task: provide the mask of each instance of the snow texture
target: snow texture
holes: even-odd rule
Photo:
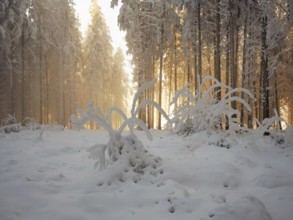
[[[65,220],[84,219],[88,220],[105,219],[110,220],[125,219],[129,220],[140,219],[192,220],[197,219],[207,220],[211,219],[224,220],[285,220],[292,219],[293,189],[293,148],[288,146],[286,142],[278,144],[269,136],[263,136],[257,137],[253,134],[247,133],[238,134],[219,131],[203,131],[184,137],[162,131],[152,130],[153,142],[149,141],[142,131],[136,131],[137,139],[133,138],[130,133],[123,134],[124,140],[128,141],[130,149],[135,146],[145,146],[131,151],[142,156],[137,157],[132,154],[121,154],[120,159],[110,163],[102,170],[94,169],[92,160],[87,157],[97,155],[95,149],[104,149],[110,135],[106,131],[72,130],[63,130],[55,131],[47,129],[39,140],[39,130],[23,130],[17,133],[10,133],[0,138],[0,220],[44,220],[59,219]],[[292,132],[292,128],[288,128],[287,133]]]
[[[293,147],[293,126],[288,126],[286,130],[286,132],[285,141],[288,146]]]

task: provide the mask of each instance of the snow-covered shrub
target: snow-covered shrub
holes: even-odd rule
[[[240,113],[237,109],[233,109],[230,104],[233,102],[241,103],[250,113],[251,108],[245,100],[237,96],[236,93],[245,93],[249,98],[253,99],[252,93],[246,89],[238,88],[233,89],[230,87],[220,82],[216,79],[210,76],[206,76],[198,85],[195,97],[190,90],[186,87],[176,92],[175,96],[171,104],[173,104],[177,102],[180,96],[184,96],[185,100],[174,112],[174,116],[171,121],[176,132],[180,134],[187,134],[197,132],[203,130],[208,130],[221,127],[224,120],[229,125],[229,129],[233,130],[237,130],[240,124],[237,118]],[[217,100],[217,95],[223,88],[228,92],[222,96],[220,100]],[[205,83],[209,82],[211,80],[213,84],[204,91]]]
[[[38,136],[36,137],[40,140],[43,140],[43,137],[44,133],[49,131],[53,133],[63,132],[62,131],[64,130],[64,126],[57,123],[50,123],[52,124],[43,125],[39,125],[39,128],[37,125]]]
[[[10,125],[2,126],[1,128],[2,132],[6,133],[7,134],[11,132],[20,132],[21,130],[21,125],[19,124],[8,124]]]
[[[11,132],[19,132],[23,129],[22,128],[21,124],[17,122],[16,118],[12,115],[9,114],[3,121],[3,123],[4,125],[0,127],[0,133],[5,133],[7,134]]]
[[[256,125],[256,130],[255,130],[258,135],[263,135],[266,133],[264,132],[269,132],[271,130],[275,130],[280,131],[280,124],[286,121],[281,117],[280,117],[275,109],[274,108],[274,113],[275,115],[270,118],[266,118],[260,123],[256,118],[254,121]]]
[[[145,179],[152,179],[152,177],[156,177],[163,173],[162,167],[161,169],[162,161],[160,157],[155,156],[145,149],[141,141],[134,135],[130,135],[124,136],[119,136],[115,139],[109,140],[108,144],[104,145],[96,145],[92,146],[89,150],[91,158],[98,160],[96,164],[100,163],[102,169],[101,172],[102,179],[98,183],[99,186],[106,185],[111,185],[112,183],[119,182],[133,181],[135,183],[141,181],[143,176],[149,176]],[[110,154],[107,162],[104,153],[108,146],[109,142],[116,142],[115,144],[121,147],[117,149],[115,159],[114,161],[110,162]],[[104,167],[105,162],[110,163],[110,166]],[[110,153],[112,148],[108,148],[108,149]]]
[[[36,130],[41,129],[41,125],[40,124],[36,122],[34,118],[26,117],[22,122],[22,124],[25,129],[32,130]]]
[[[155,176],[162,171],[158,169],[161,164],[161,159],[149,153],[144,147],[134,133],[134,126],[139,126],[145,133],[149,140],[152,140],[152,135],[143,121],[137,118],[140,109],[146,105],[152,105],[157,108],[164,117],[169,120],[168,116],[158,104],[150,100],[144,100],[138,106],[137,102],[141,94],[147,89],[155,84],[156,80],[154,79],[139,88],[133,99],[131,111],[131,116],[128,118],[122,110],[116,107],[109,108],[111,109],[104,116],[100,110],[95,110],[92,103],[87,104],[87,113],[80,109],[77,109],[78,115],[71,115],[71,119],[74,123],[74,128],[80,128],[89,121],[94,121],[96,125],[104,128],[109,133],[109,141],[105,144],[99,144],[92,146],[89,150],[91,157],[97,160],[96,165],[100,164],[100,168],[105,169],[107,164],[111,164],[110,168],[113,172],[107,172],[110,176],[104,177],[111,182],[113,178],[122,182],[126,181],[126,177],[130,177],[134,182],[138,182],[141,176],[147,173]],[[116,131],[112,126],[110,117],[112,112],[116,112],[120,114],[124,120],[121,126]],[[129,129],[129,135],[124,136],[122,133],[127,126]]]
[[[232,147],[231,143],[228,142],[226,138],[225,139],[224,137],[219,139],[215,142],[209,142],[209,145],[215,145],[219,147],[226,148],[228,149]]]
[[[285,138],[284,134],[281,130],[281,128],[280,126],[282,122],[286,122],[285,121],[282,117],[280,117],[275,109],[274,108],[274,113],[275,115],[270,118],[266,118],[260,123],[256,118],[254,121],[256,125],[255,134],[258,137],[265,136],[269,136],[274,140],[276,144],[282,144],[285,142]]]
[[[208,141],[207,144],[211,146],[215,146],[223,148],[229,149],[238,144],[237,139],[237,135],[239,135],[235,133],[233,134],[229,132],[223,131],[205,131],[197,133],[197,135],[201,135],[200,136],[205,134],[207,135],[206,140]]]

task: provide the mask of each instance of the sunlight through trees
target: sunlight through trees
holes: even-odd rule
[[[112,106],[116,106],[124,110],[128,109],[129,89],[132,82],[138,87],[156,77],[159,83],[145,91],[139,100],[140,104],[147,99],[155,101],[168,113],[185,101],[185,98],[180,97],[171,109],[170,104],[175,93],[187,85],[195,95],[199,83],[206,76],[211,76],[232,88],[243,88],[252,92],[257,101],[253,101],[245,94],[239,94],[252,108],[251,114],[244,110],[242,105],[232,102],[232,107],[240,110],[239,119],[242,125],[252,128],[254,119],[262,120],[274,115],[274,108],[289,124],[293,124],[293,76],[292,72],[293,58],[293,5],[291,0],[206,0],[151,0],[121,0],[108,0],[109,7],[121,7],[117,20],[121,30],[125,31],[128,53],[132,56],[133,74],[133,82],[129,81],[124,69],[124,58],[121,49],[113,49],[108,28],[98,2],[92,0],[90,10],[91,20],[84,38],[82,38],[73,0],[21,0],[9,1],[0,2],[0,124],[9,123],[6,119],[12,116],[19,122],[31,120],[41,124],[57,123],[66,126],[71,127],[70,116],[77,107],[84,107],[90,102],[94,102],[94,107],[105,113]],[[139,117],[150,128],[162,128],[164,124],[159,113],[150,106],[140,109]],[[217,94],[218,101],[228,93],[223,87]],[[114,116],[113,123],[118,128],[121,123],[119,116]]]

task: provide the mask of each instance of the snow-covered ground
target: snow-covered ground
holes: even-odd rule
[[[142,132],[136,132],[151,157],[155,158],[152,168],[138,174],[139,178],[131,176],[129,170],[118,163],[108,164],[104,171],[94,167],[95,161],[89,158],[88,148],[96,144],[106,144],[109,135],[102,131],[79,131],[65,130],[61,132],[45,131],[40,140],[38,131],[25,130],[19,133],[11,133],[0,138],[0,220],[103,220],[132,219],[147,220],[151,219],[186,220],[190,219],[253,220],[288,220],[293,219],[293,146],[289,146],[285,143],[278,143],[269,136],[259,137],[250,134],[232,135],[225,133],[216,133],[202,132],[186,137],[179,136],[166,132],[151,130],[154,140],[150,143]]]

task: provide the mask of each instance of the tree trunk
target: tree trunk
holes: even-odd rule
[[[168,98],[168,102],[166,103],[171,103],[172,99],[172,85],[173,69],[174,57],[172,54],[171,59],[171,64],[169,66],[170,70],[169,75],[169,87]],[[168,115],[172,114],[171,113],[170,104],[168,104]]]
[[[41,30],[42,26],[42,18],[40,15],[39,22],[39,77],[40,75],[39,84],[40,96],[39,102],[40,102],[39,106],[40,108],[39,113],[40,111],[40,116],[39,118],[40,124],[43,124],[43,42]]]
[[[248,71],[249,69],[248,76],[248,87],[249,91],[250,91],[254,94],[256,93],[252,91],[254,90],[253,86],[254,84],[253,81],[253,76],[254,62],[254,49],[253,51],[251,47],[249,48],[248,57],[248,61],[249,59],[248,66]],[[251,98],[249,98],[248,101],[249,107],[250,105],[252,109],[251,111],[248,115],[248,119],[247,117],[248,123],[248,128],[252,129],[253,127],[253,118],[255,106],[255,104],[253,104]],[[252,35],[252,31],[250,29],[249,32],[249,41]]]
[[[247,44],[247,24],[248,16],[246,12],[244,24],[243,39],[243,47],[242,64],[242,88],[245,88],[246,86],[246,79],[247,73],[246,62]],[[241,116],[240,121],[242,125],[242,127],[245,123],[244,111],[244,107],[245,106],[241,105]],[[244,99],[244,94],[242,91],[241,96],[241,98]],[[247,0],[245,0],[245,5],[247,8]]]
[[[63,112],[64,108],[63,110],[63,70],[64,72],[63,67],[63,51],[62,46],[59,46],[59,111],[58,115],[59,120],[58,120],[60,125],[64,125],[63,116],[64,118]]]
[[[45,84],[46,88],[46,123],[49,124],[49,77],[48,62],[48,56],[46,56],[45,68],[46,70],[46,86]]]
[[[21,110],[21,120],[23,121],[25,117],[25,59],[25,41],[24,28],[24,24],[22,27],[21,45],[21,72],[22,70],[21,77]]]
[[[269,81],[268,62],[268,57],[267,48],[268,50],[267,41],[267,18],[265,15],[262,19],[262,30],[261,41],[262,45],[261,58],[261,66],[262,80],[263,100],[263,106],[262,104],[263,110],[263,119],[268,118],[269,118]]]
[[[230,74],[230,52],[228,44],[227,45],[226,52],[225,57],[226,55],[226,76],[225,81],[226,85],[230,86],[229,78]],[[228,43],[229,40],[229,35],[227,32],[226,39]]]
[[[230,74],[231,86],[232,88],[236,88],[236,71],[235,66],[236,68],[235,61],[236,61],[235,56],[236,58],[235,49],[235,22],[234,20],[235,18],[233,14],[234,8],[234,4],[233,6],[232,0],[229,0],[230,16],[230,26],[229,30],[230,44]],[[235,109],[236,109],[236,101],[232,102],[232,108]]]
[[[190,62],[191,64],[190,59],[191,59],[190,56],[191,56],[189,52],[188,51],[187,64],[187,82],[185,83],[190,84],[191,82],[191,69],[190,71],[191,68],[189,67],[191,66]]]
[[[198,10],[197,17],[198,23],[197,21],[198,27],[198,48],[197,46],[198,52],[198,62],[197,64],[198,68],[198,73],[197,73],[199,77],[200,83],[202,80],[202,38],[201,33],[202,35],[201,24],[201,4],[200,0],[198,0]],[[195,81],[197,81],[197,77],[195,74]],[[195,89],[197,86],[197,82],[195,85]]]
[[[160,63],[159,78],[159,105],[162,106],[162,85],[163,69],[163,52],[161,47],[160,56]],[[161,130],[161,115],[159,112],[158,117],[158,129]]]
[[[238,58],[239,46],[239,27],[236,27],[235,32],[236,32],[235,35],[236,36],[235,39],[235,55],[234,53],[235,58],[234,65],[235,65],[234,72],[235,70],[234,76],[234,80],[233,84],[234,84],[233,88],[237,88],[238,86],[238,70],[239,66],[238,62],[239,56]]]
[[[219,81],[221,82],[221,66],[220,68],[221,63],[220,56],[221,58],[220,49],[220,0],[217,0],[216,7],[216,20],[215,37],[215,43],[214,58],[214,62],[215,78]],[[220,100],[221,98],[221,91],[217,93],[217,99]]]
[[[175,33],[175,39],[174,50],[174,54],[175,58],[173,59],[175,59],[174,64],[174,94],[176,94],[177,88],[177,38]],[[175,103],[175,111],[177,108],[177,100]]]
[[[275,94],[275,106],[278,116],[281,116],[280,113],[279,99],[278,94],[278,88],[277,90],[278,86],[277,77],[275,77],[274,88],[275,92],[274,96]],[[282,130],[282,126],[281,121],[279,121],[277,127],[278,125],[279,130]]]
[[[11,109],[10,111],[11,115],[16,117],[16,74],[15,69],[13,65],[13,61],[11,63],[11,72],[10,70],[11,76],[11,85],[10,83],[11,87]],[[10,59],[12,60],[14,59]]]
[[[227,27],[227,33],[226,38],[227,42],[226,55],[225,53],[226,59],[226,76],[225,81],[226,85],[230,86],[231,85],[230,82],[229,77],[230,79],[230,50],[228,42],[229,42],[229,27]],[[225,116],[225,129],[227,130],[229,129],[229,125],[228,118],[229,117]],[[226,90],[225,92],[227,93],[228,91]]]
[[[193,47],[193,52],[194,66],[194,70],[193,68],[194,74],[194,93],[196,96],[197,87],[198,83],[197,81],[199,72],[198,69],[198,65],[199,61],[198,57],[199,51],[197,48],[196,43],[196,39],[194,39],[192,47]]]
[[[161,33],[160,40],[160,59],[159,76],[159,105],[162,106],[162,87],[163,69],[163,57],[164,53],[163,49],[164,33],[164,26],[163,19],[161,25],[161,30],[160,35]],[[158,117],[158,129],[161,130],[161,115],[159,112]],[[163,11],[162,15],[164,19],[165,13],[165,3],[163,0]]]
[[[256,70],[255,65],[256,61],[255,56],[256,58],[255,46],[251,43],[254,41],[255,37],[255,33],[254,28],[252,25],[252,19],[250,15],[247,15],[247,43],[247,70],[247,78],[248,90],[253,93],[251,94],[256,94],[255,80]],[[255,102],[250,98],[248,98],[248,103],[250,107],[251,105],[251,113],[250,111],[247,117],[248,128],[253,129],[253,119],[255,115],[255,118],[257,114],[256,111],[256,102]],[[248,9],[250,13],[252,10],[252,6],[250,5]]]

